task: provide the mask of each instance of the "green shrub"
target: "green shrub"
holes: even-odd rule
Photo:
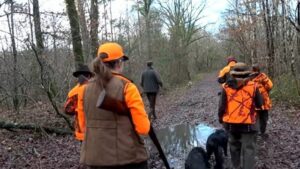
[[[295,78],[292,75],[288,74],[289,75],[284,75],[280,76],[273,81],[274,85],[274,87],[272,91],[271,92],[271,98],[275,101],[281,101],[286,102],[291,104],[300,105],[300,97],[298,91],[299,89],[297,89]],[[298,84],[300,82],[299,78],[298,80]]]

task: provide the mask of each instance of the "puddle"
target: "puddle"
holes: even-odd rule
[[[193,147],[195,147],[199,146],[205,148],[205,146],[208,136],[215,131],[215,128],[202,124],[196,126],[192,126],[187,124],[182,124],[180,125],[179,125],[162,129],[156,131],[157,136],[165,153],[166,154],[171,166],[175,169],[180,169],[184,168],[184,162],[187,155]]]

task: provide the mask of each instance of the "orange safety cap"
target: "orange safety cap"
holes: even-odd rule
[[[122,59],[125,61],[129,59],[128,57],[124,55],[123,50],[123,48],[118,43],[110,42],[109,43],[105,43],[99,46],[97,54],[97,56],[101,58],[103,62],[107,62],[115,60]]]

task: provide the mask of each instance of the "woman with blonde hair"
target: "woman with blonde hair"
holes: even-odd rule
[[[132,82],[121,74],[123,70],[125,61],[129,58],[124,55],[122,47],[116,43],[105,43],[98,48],[98,55],[93,62],[93,69],[95,76],[86,86],[84,93],[84,107],[86,118],[86,132],[81,151],[80,161],[91,168],[108,169],[148,169],[147,162],[148,157],[144,143],[140,136],[148,134],[150,127],[150,123],[144,107],[144,104],[137,88]],[[103,94],[113,102],[105,103],[105,106],[97,104],[100,97]]]

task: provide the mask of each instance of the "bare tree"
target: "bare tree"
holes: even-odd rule
[[[137,0],[136,2],[136,6],[135,6],[137,10],[137,15],[138,19],[137,17],[138,21],[137,19],[138,24],[137,22],[138,26],[138,42],[139,40],[138,45],[138,56],[140,57],[142,56],[141,51],[142,53],[142,28],[141,24],[140,11],[140,5],[141,1]]]
[[[282,41],[283,55],[283,59],[285,63],[285,65],[288,65],[287,46],[286,44],[287,40],[286,36],[287,32],[286,29],[287,31],[286,24],[286,5],[285,0],[281,0],[282,5],[281,3],[282,16],[284,17],[281,17],[282,23],[281,22],[282,28],[281,30],[282,34],[282,39],[281,43]]]
[[[100,2],[103,6],[103,9],[102,18],[104,18],[104,22],[102,28],[103,26],[104,32],[102,33],[102,37],[106,42],[108,39],[108,23],[107,25],[108,17],[108,13],[107,8],[108,4],[108,0],[100,0]]]
[[[97,53],[98,43],[98,35],[99,19],[98,4],[98,0],[91,0],[91,4],[90,21],[90,30],[91,48],[91,54],[89,54],[93,57],[95,57]]]
[[[93,58],[93,56],[90,56],[90,40],[89,33],[87,28],[87,24],[85,14],[84,5],[84,1],[82,0],[76,0],[77,4],[79,19],[81,34],[82,37],[83,55],[85,59],[85,60],[89,60],[89,58]]]
[[[51,77],[50,72],[52,68],[51,67],[46,61],[45,59],[44,48],[44,43],[43,36],[41,28],[41,24],[39,8],[39,0],[33,0],[33,16],[35,32],[36,44],[37,45],[31,44],[31,46],[39,65],[41,74],[40,75],[41,83],[43,91],[44,90],[56,113],[65,120],[70,128],[73,129],[73,127],[70,121],[67,116],[61,113],[58,108],[55,101],[54,100],[55,91],[53,87],[53,83],[51,81]]]
[[[19,108],[18,87],[18,82],[17,78],[18,78],[17,72],[18,74],[17,66],[18,62],[17,55],[18,55],[16,47],[15,34],[15,30],[14,23],[15,25],[14,16],[14,7],[15,2],[13,0],[7,1],[10,5],[10,16],[9,13],[6,14],[7,16],[8,25],[10,33],[11,44],[13,57],[13,102],[14,108],[17,112]]]
[[[298,27],[297,32],[297,41],[298,51],[298,55],[300,58],[300,0],[298,0],[297,9],[297,29]]]
[[[109,5],[110,19],[110,27],[111,41],[114,41],[114,37],[113,24],[114,22],[112,12],[112,0],[109,0]]]
[[[292,53],[291,70],[295,80],[296,86],[297,88],[298,96],[300,96],[300,83],[298,79],[297,78],[296,68],[295,63],[296,61],[295,60],[294,53]],[[297,9],[296,7],[297,15],[297,27],[300,28],[300,0],[298,0]],[[298,59],[300,56],[300,31],[297,31],[297,47]]]
[[[80,32],[79,19],[75,4],[74,0],[65,0],[67,12],[68,14],[70,25],[72,38],[73,50],[75,62],[76,69],[79,65],[84,63],[84,60],[82,48],[82,43],[81,36]]]
[[[263,18],[265,26],[266,35],[267,39],[266,40],[267,44],[268,58],[268,72],[271,77],[275,76],[274,75],[274,65],[275,55],[274,38],[274,31],[272,22],[272,18],[270,8],[269,0],[262,0],[261,3],[262,3],[263,13]]]
[[[154,1],[155,0],[143,0],[142,7],[140,8],[140,12],[145,19],[146,38],[147,52],[146,51],[147,55],[146,53],[148,59],[150,60],[152,59],[151,50],[151,24],[150,26],[151,20],[151,7]]]
[[[227,42],[237,46],[239,48],[237,55],[240,54],[246,56],[243,58],[250,58],[243,61],[248,62],[258,62],[265,65],[268,73],[271,77],[284,78],[283,74],[295,82],[295,84],[299,92],[299,81],[296,75],[299,70],[296,51],[295,49],[299,49],[300,43],[297,38],[300,32],[300,28],[297,23],[297,8],[294,8],[296,3],[295,1],[278,0],[231,0],[232,7],[228,11],[226,15],[226,23],[225,32],[227,32]]]
[[[205,6],[205,2],[203,1],[198,5],[193,4],[192,0],[183,1],[179,0],[173,0],[166,4],[160,3],[162,9],[162,13],[166,18],[164,21],[168,28],[170,32],[170,38],[171,52],[174,59],[174,68],[178,69],[179,67],[180,71],[173,77],[179,81],[183,79],[191,80],[190,71],[189,73],[187,62],[182,60],[189,56],[189,46],[193,43],[203,38],[202,36],[196,36],[198,32],[204,28],[198,25],[199,20],[200,22],[202,12],[203,12]]]

